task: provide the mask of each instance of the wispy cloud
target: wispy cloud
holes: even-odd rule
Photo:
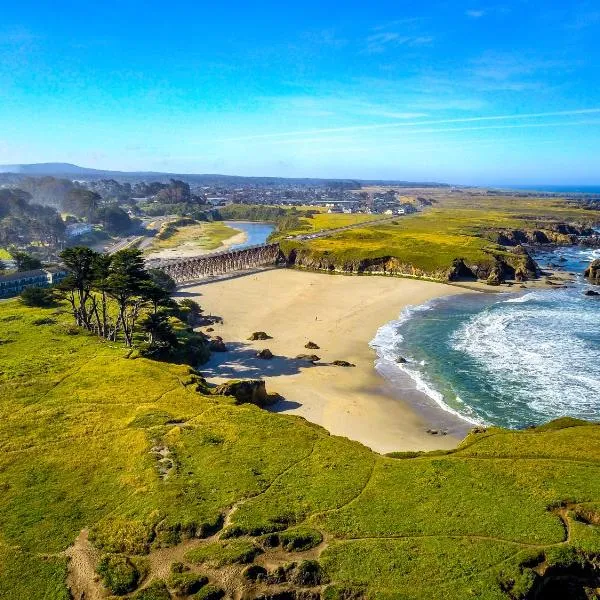
[[[401,35],[397,32],[380,32],[371,35],[366,38],[364,52],[368,54],[380,54],[390,47],[407,45],[411,47],[427,45],[431,44],[434,39],[432,36],[420,35],[408,36],[410,35]]]
[[[553,117],[564,117],[600,114],[600,108],[587,108],[573,110],[518,114],[493,115],[459,118],[387,123],[325,128],[300,131],[293,131],[250,135],[219,140],[223,142],[284,138],[299,136],[314,136],[324,134],[346,132],[373,131],[409,127],[419,127],[436,125],[459,124],[515,120],[519,121],[529,119],[543,119]],[[499,125],[491,128],[509,128],[543,126],[557,126],[556,123],[546,124],[517,124]],[[440,130],[430,129],[423,129],[418,131],[432,133]],[[575,124],[571,122],[564,125]],[[462,129],[453,129],[459,131]]]
[[[467,16],[474,19],[478,19],[482,17],[486,14],[486,11],[481,9],[478,10],[474,9],[470,9],[465,12],[466,16]]]

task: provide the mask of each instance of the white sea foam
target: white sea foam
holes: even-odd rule
[[[472,409],[465,404],[457,397],[458,402],[464,406],[464,412],[459,412],[447,404],[443,395],[429,382],[424,374],[415,368],[411,367],[411,362],[405,363],[398,363],[398,348],[404,339],[400,331],[402,324],[414,317],[432,309],[432,303],[427,303],[422,305],[406,307],[397,320],[391,322],[379,328],[374,338],[369,344],[376,352],[378,357],[375,362],[375,369],[384,376],[393,375],[394,371],[407,375],[414,383],[416,389],[430,398],[443,410],[473,425],[481,425],[485,423],[476,416]],[[425,361],[420,361],[420,366],[425,366]]]
[[[501,399],[510,388],[512,402],[516,405],[520,403],[544,418],[552,418],[568,414],[591,418],[597,417],[600,406],[600,349],[597,342],[589,342],[597,334],[599,313],[596,307],[581,301],[579,289],[577,295],[565,291],[541,292],[541,300],[533,309],[525,303],[511,303],[505,307],[496,305],[473,316],[454,332],[451,338],[452,349],[463,353],[478,365],[487,378],[486,383],[494,395]]]
[[[531,292],[514,298],[510,298],[504,301],[506,303],[523,303],[528,302],[537,298],[536,292]]]

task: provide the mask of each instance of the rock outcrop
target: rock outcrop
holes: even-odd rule
[[[250,403],[262,407],[272,404],[276,399],[272,398],[267,394],[265,382],[262,380],[243,380],[239,381],[231,381],[218,386],[211,391],[215,395],[227,396],[235,398],[236,404],[245,404]]]
[[[590,264],[584,272],[584,276],[592,282],[596,284],[600,284],[600,259],[594,259]]]
[[[298,360],[302,360],[314,363],[314,362],[318,362],[320,359],[320,357],[316,355],[301,354],[296,356],[297,361]]]
[[[485,237],[498,244],[505,246],[517,246],[523,244],[535,246],[552,244],[555,245],[572,245],[577,243],[580,237],[591,236],[595,233],[593,230],[587,227],[565,223],[547,223],[536,229],[518,229],[512,230],[504,229],[489,231],[485,233]]]
[[[265,340],[272,339],[272,336],[268,335],[266,332],[262,331],[258,331],[251,334],[251,335],[248,339],[251,341]]]
[[[223,340],[220,336],[216,336],[210,340],[209,344],[209,348],[211,352],[226,352],[227,348]]]
[[[315,343],[311,341],[309,341],[304,347],[308,349],[312,349],[317,350],[321,348]]]
[[[268,360],[272,359],[274,355],[273,354],[270,350],[271,349],[263,349],[257,353],[257,357],[262,359],[266,359]]]
[[[334,360],[331,364],[335,366],[346,367],[355,367],[356,365],[347,361],[343,360]]]

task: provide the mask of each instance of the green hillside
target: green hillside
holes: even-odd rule
[[[276,234],[286,254],[296,253],[295,263],[299,266],[317,269],[356,272],[375,266],[377,271],[446,280],[455,260],[462,259],[469,267],[477,264],[486,275],[491,267],[501,261],[517,267],[522,258],[511,253],[499,233],[523,232],[529,235],[536,231],[554,243],[571,244],[572,240],[561,231],[560,225],[567,223],[585,227],[595,223],[598,219],[595,213],[568,204],[562,199],[531,199],[477,196],[473,197],[450,197],[441,198],[435,205],[419,213],[398,217],[394,220],[346,230],[330,237],[299,241],[286,239],[289,235],[308,234],[325,229],[361,222],[370,215],[335,215],[321,214],[299,220],[295,225]]]
[[[54,309],[29,309],[11,300],[0,304],[0,599],[68,599],[67,582],[107,597],[101,582],[140,600],[176,597],[217,598],[225,591],[229,597],[358,599],[362,598],[444,600],[525,598],[540,581],[570,567],[583,574],[599,561],[600,541],[600,426],[565,419],[534,430],[511,432],[494,429],[471,434],[454,453],[383,457],[354,442],[331,435],[301,418],[272,414],[252,405],[237,405],[229,398],[214,396],[190,367],[154,362],[73,328],[70,316]],[[94,560],[103,577],[90,576],[81,565],[84,557]],[[92,545],[64,551],[87,535]]]

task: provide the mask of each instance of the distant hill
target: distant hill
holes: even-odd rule
[[[24,164],[0,165],[0,173],[12,173],[32,176],[49,175],[55,176],[60,175],[100,175],[107,172],[100,170],[87,168],[67,163],[37,163],[33,164]]]
[[[401,187],[447,187],[447,184],[428,182],[416,182],[389,180],[368,180],[333,178],[329,179],[315,178],[252,177],[216,174],[189,174],[154,172],[131,172],[104,170],[88,168],[68,163],[35,163],[24,164],[0,165],[0,183],[17,181],[23,177],[48,176],[87,180],[98,179],[114,179],[121,182],[154,181],[168,182],[170,178],[180,179],[191,184],[202,185],[246,186],[257,185],[268,187],[284,185],[316,186],[331,185],[343,185],[350,186],[386,184]]]

